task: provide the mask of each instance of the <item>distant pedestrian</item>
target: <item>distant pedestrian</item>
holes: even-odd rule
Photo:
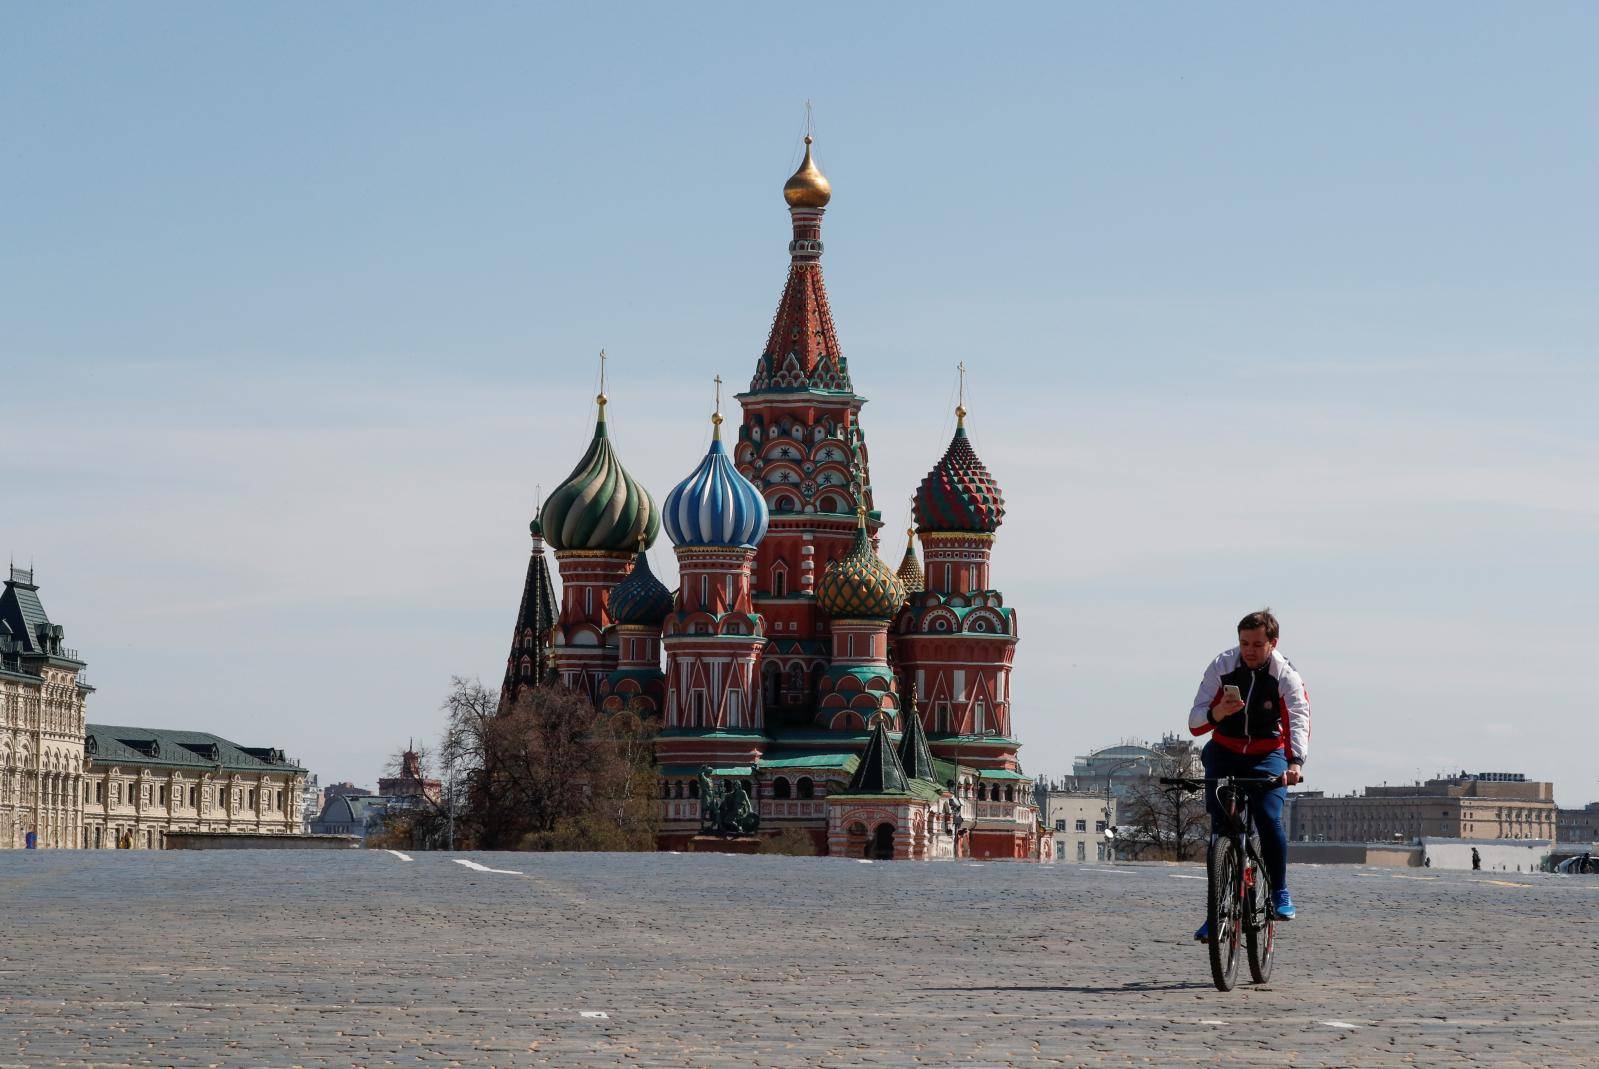
[[[25,848],[29,850],[37,849],[37,832],[33,829],[29,829],[25,835]]]
[[[1475,846],[1471,849],[1472,871],[1478,871],[1481,869],[1482,861],[1479,851]]]

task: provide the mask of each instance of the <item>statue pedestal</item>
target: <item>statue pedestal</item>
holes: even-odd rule
[[[759,852],[761,839],[753,836],[726,837],[706,835],[696,835],[690,841],[691,852],[701,852],[735,854],[755,854]]]

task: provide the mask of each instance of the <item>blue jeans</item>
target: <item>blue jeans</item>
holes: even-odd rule
[[[1282,813],[1286,797],[1286,788],[1259,785],[1247,787],[1254,823],[1260,837],[1262,854],[1272,886],[1275,890],[1286,890],[1287,838],[1282,821]],[[1261,756],[1240,754],[1210,741],[1202,750],[1201,757],[1207,777],[1229,776],[1280,776],[1287,768],[1286,754],[1281,749]],[[1224,833],[1228,827],[1225,815],[1216,797],[1213,785],[1207,785],[1206,805],[1211,817],[1212,833]]]

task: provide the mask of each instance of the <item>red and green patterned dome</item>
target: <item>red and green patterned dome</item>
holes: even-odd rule
[[[993,533],[1004,519],[1004,504],[1000,487],[974,452],[964,426],[964,411],[958,410],[960,417],[954,437],[941,460],[923,480],[914,498],[914,515],[918,532],[968,532]]]
[[[905,587],[892,570],[880,560],[872,546],[864,524],[863,517],[850,550],[827,568],[816,588],[817,603],[824,613],[836,619],[890,619],[900,610],[906,599]]]

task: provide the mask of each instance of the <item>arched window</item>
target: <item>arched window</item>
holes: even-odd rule
[[[1007,802],[1014,802],[1014,795],[1013,788],[1009,786],[1004,788],[1004,800]]]
[[[774,511],[781,513],[789,513],[795,510],[797,503],[793,498],[786,494],[777,496]]]
[[[774,799],[789,799],[791,796],[791,785],[789,780],[785,777],[778,777],[773,780],[772,786]]]
[[[800,799],[810,799],[814,797],[814,785],[811,778],[802,776],[797,781],[797,794]]]
[[[987,788],[986,784],[979,783],[977,790],[977,796],[979,801],[987,801]]]
[[[688,784],[688,797],[696,799],[700,797],[698,780],[691,780]]]

